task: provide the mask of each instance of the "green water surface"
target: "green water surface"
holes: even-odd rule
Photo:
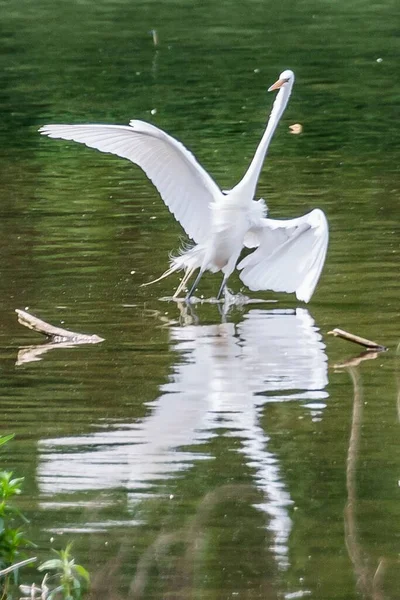
[[[31,520],[27,534],[37,542],[39,558],[73,540],[75,557],[93,574],[93,599],[276,599],[352,600],[360,597],[396,600],[400,597],[400,512],[399,379],[396,352],[399,336],[399,166],[398,7],[396,1],[246,1],[18,0],[2,4],[0,30],[0,434],[16,432],[16,439],[1,450],[1,465],[27,478],[19,504]],[[172,294],[180,279],[169,278],[151,287],[138,287],[166,270],[169,252],[181,246],[184,234],[142,172],[128,162],[75,144],[45,139],[36,132],[42,124],[62,122],[128,123],[131,118],[145,119],[168,131],[189,147],[222,188],[230,188],[243,176],[263,131],[273,98],[266,91],[284,68],[294,69],[296,81],[290,103],[274,138],[256,193],[266,199],[272,218],[296,217],[318,206],[326,212],[330,226],[330,247],[321,280],[309,306],[291,296],[260,292],[257,297],[278,302],[234,307],[224,319],[214,304],[185,310],[159,299]],[[36,352],[43,339],[17,324],[14,308],[25,308],[53,324],[105,337],[104,343]],[[338,326],[385,344],[390,350],[351,367],[342,365],[359,350],[327,334]],[[216,294],[221,277],[207,274],[199,290],[206,298]],[[302,123],[302,135],[288,134],[292,123]],[[248,293],[235,275],[229,287]],[[150,30],[157,29],[159,44],[155,47]]]

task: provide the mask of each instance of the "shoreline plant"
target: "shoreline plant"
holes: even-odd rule
[[[27,549],[36,546],[33,542],[27,538],[22,528],[21,522],[25,525],[30,522],[13,503],[13,499],[22,493],[23,477],[15,477],[12,471],[0,470],[0,600],[13,600],[19,597],[18,588],[21,568],[36,561],[36,557],[25,558]],[[53,549],[56,557],[45,561],[36,569],[40,572],[46,572],[40,586],[34,583],[30,585],[19,585],[19,591],[24,595],[21,600],[33,600],[37,598],[43,600],[81,600],[88,590],[90,581],[89,572],[81,565],[77,564],[71,552],[72,544],[70,543],[64,549],[58,550]],[[14,439],[14,434],[0,436],[0,447]]]

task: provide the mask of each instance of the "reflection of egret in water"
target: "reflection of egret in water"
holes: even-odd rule
[[[288,511],[291,500],[282,480],[277,459],[268,449],[268,437],[259,424],[259,413],[266,403],[300,399],[313,410],[322,408],[326,396],[327,368],[324,344],[307,310],[285,311],[250,310],[238,326],[232,323],[204,326],[171,327],[172,348],[180,355],[169,382],[162,386],[160,396],[148,405],[151,413],[139,423],[110,425],[106,431],[82,436],[44,440],[40,442],[41,460],[38,472],[41,492],[46,495],[63,492],[121,487],[128,489],[129,502],[134,503],[156,488],[155,484],[191,467],[196,460],[210,459],[209,452],[182,450],[192,445],[205,444],[209,439],[222,433],[241,440],[240,451],[254,471],[254,482],[266,499],[257,507],[269,515],[269,526],[274,538],[274,551],[281,566],[287,566],[287,540],[292,526]]]

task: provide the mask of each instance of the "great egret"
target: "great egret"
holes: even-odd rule
[[[184,268],[184,276],[175,293],[175,297],[183,290],[195,269],[199,272],[186,298],[188,301],[196,288],[204,271],[223,272],[223,280],[218,295],[220,297],[244,247],[256,249],[239,262],[240,278],[250,290],[271,290],[281,292],[295,292],[298,299],[308,302],[312,296],[324,263],[328,242],[328,226],[325,214],[318,208],[301,217],[288,220],[277,220],[266,218],[267,208],[264,200],[253,201],[259,175],[272,137],[289,99],[295,78],[292,70],[284,70],[268,91],[279,90],[273,105],[268,124],[249,167],[242,180],[231,190],[223,192],[187,149],[181,143],[153,125],[139,120],[131,120],[128,126],[93,124],[71,125],[47,125],[38,130],[44,135],[83,143],[87,146],[125,158],[140,166],[156,187],[165,203],[195,244],[171,260],[170,268],[156,281]]]

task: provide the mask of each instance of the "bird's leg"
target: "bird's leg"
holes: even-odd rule
[[[200,270],[192,286],[185,299],[187,301],[189,301],[192,295],[196,289],[204,272],[204,269],[200,268]]]
[[[185,287],[187,282],[190,278],[194,270],[193,268],[191,269],[187,268],[185,272],[184,276],[173,296],[173,298],[174,298],[178,297],[180,293]]]
[[[229,278],[225,275],[223,279],[222,283],[217,296],[217,300],[220,300],[223,292],[224,292],[225,288],[228,279]]]

